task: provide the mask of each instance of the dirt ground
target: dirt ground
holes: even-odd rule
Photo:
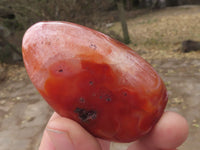
[[[174,43],[171,41],[171,45],[167,47],[162,45],[162,43],[165,39],[159,43],[154,42],[158,40],[152,40],[149,44],[147,39],[145,43],[136,42],[129,45],[132,47],[140,54],[151,63],[163,79],[167,87],[169,95],[169,100],[166,111],[167,110],[178,112],[186,118],[190,127],[190,132],[187,141],[178,150],[197,150],[200,146],[200,74],[200,52],[193,52],[186,54],[182,54],[173,50],[177,47],[177,40],[173,39]],[[9,150],[13,149],[20,150],[34,150],[38,148],[43,130],[49,118],[53,111],[46,103],[39,94],[30,81],[27,75],[23,64],[19,64],[15,65],[9,65],[7,69],[7,73],[4,78],[0,78],[0,150]],[[122,150],[127,146],[114,143],[112,146],[112,150]],[[198,13],[195,7],[196,17],[196,20],[200,21],[200,7]],[[155,45],[161,45],[156,50]],[[186,12],[188,15],[188,10],[192,9],[188,7]],[[151,19],[148,23],[152,25]],[[132,19],[129,24],[135,21]],[[167,49],[169,51],[164,51],[163,49]],[[149,47],[148,51],[148,45],[153,46]],[[200,35],[200,29],[198,35]],[[158,51],[159,48],[162,50]]]
[[[13,65],[8,67],[8,75],[7,80],[0,84],[1,89],[0,92],[0,146],[1,144],[0,150],[10,150],[14,148],[22,150],[33,150],[37,149],[44,128],[49,118],[52,113],[52,111],[46,103],[41,97],[33,86],[29,79],[23,66],[24,65]],[[188,120],[190,127],[190,133],[189,137],[184,145],[180,147],[180,150],[196,150],[200,145],[199,138],[200,140],[200,100],[199,102],[200,94],[200,59],[172,59],[174,58],[169,59],[151,60],[151,64],[155,67],[165,82],[167,86],[169,95],[169,102],[166,110],[174,111],[181,114]],[[117,146],[119,149],[119,144],[113,144],[113,148]]]

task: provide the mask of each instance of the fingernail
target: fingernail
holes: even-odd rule
[[[69,134],[67,132],[61,131],[55,129],[47,128],[46,130],[52,142],[55,147],[56,150],[74,150],[74,147],[71,139],[70,138]]]

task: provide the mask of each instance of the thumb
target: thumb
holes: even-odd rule
[[[48,123],[43,135],[43,136],[39,150],[101,150],[101,147],[99,143],[96,138],[95,138],[91,135],[82,127],[77,123],[74,121],[67,118],[64,118],[55,113],[54,113],[52,117]]]

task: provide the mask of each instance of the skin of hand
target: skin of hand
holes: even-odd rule
[[[82,127],[74,121],[67,118],[63,118],[56,113],[54,113],[50,119],[44,131],[39,150],[110,150],[110,142],[100,139],[94,137],[90,134]],[[159,121],[151,131],[150,133],[138,140],[130,144],[127,150],[174,150],[182,144],[186,139],[188,135],[188,130],[189,130],[187,121],[180,115],[174,112],[165,112]]]

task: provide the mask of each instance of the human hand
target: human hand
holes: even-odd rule
[[[48,123],[44,132],[42,140],[40,145],[39,150],[110,150],[110,142],[100,139],[94,137],[90,134],[82,127],[74,121],[67,118],[63,118],[56,113],[54,113],[50,119]],[[182,144],[186,139],[188,135],[188,126],[187,122],[183,117],[176,113],[172,112],[165,112],[159,121],[149,134],[134,142],[129,146],[127,150],[174,150]]]

